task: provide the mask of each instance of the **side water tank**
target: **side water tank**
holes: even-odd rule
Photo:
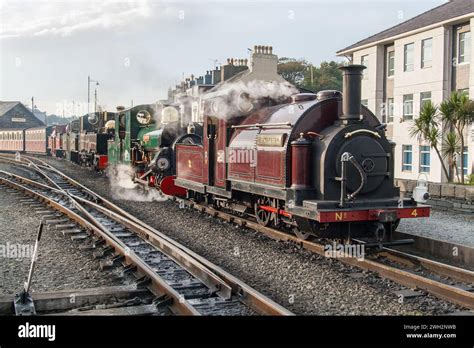
[[[292,181],[291,189],[305,189],[311,187],[311,142],[305,138],[303,133],[300,133],[300,137],[297,139],[291,142],[291,153],[292,157],[291,172],[291,183]]]

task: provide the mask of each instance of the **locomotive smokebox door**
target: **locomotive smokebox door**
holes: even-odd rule
[[[371,192],[375,190],[381,185],[388,174],[389,167],[387,155],[385,150],[376,137],[368,133],[358,133],[357,130],[344,132],[346,141],[342,142],[337,159],[341,158],[342,154],[349,151],[360,165],[368,179],[361,192],[362,194]],[[354,191],[361,185],[361,177],[354,165],[347,165],[347,187],[349,191]],[[340,177],[341,174],[341,162],[336,159],[337,172]]]

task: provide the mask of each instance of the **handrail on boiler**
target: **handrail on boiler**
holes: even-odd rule
[[[243,128],[253,128],[251,127],[260,128],[272,128],[287,127],[291,128],[293,125],[290,123],[292,122],[283,122],[279,123],[275,123],[261,124],[260,123],[244,125],[235,125],[231,126],[232,129]]]

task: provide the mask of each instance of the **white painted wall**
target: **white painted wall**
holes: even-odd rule
[[[395,106],[393,130],[393,136],[392,140],[396,142],[395,155],[395,178],[414,179],[418,178],[419,172],[419,146],[428,144],[420,144],[417,138],[413,138],[409,135],[413,122],[411,121],[403,121],[403,96],[407,94],[413,94],[414,119],[418,115],[421,107],[420,99],[422,92],[431,92],[431,99],[434,104],[438,104],[442,102],[444,95],[448,92],[445,90],[444,47],[445,36],[443,26],[435,29],[400,39],[395,41],[395,65],[394,88],[394,98]],[[430,156],[430,172],[427,176],[429,181],[440,182],[442,178],[442,166],[436,153],[432,148]],[[422,40],[432,37],[432,66],[427,68],[421,68],[421,52]],[[412,145],[413,153],[412,172],[402,171],[402,145]],[[404,72],[404,46],[410,43],[414,43],[414,70],[410,72]]]
[[[474,101],[474,18],[471,18],[470,22],[471,40],[471,57],[470,70],[469,89],[470,99]],[[468,165],[468,173],[474,173],[474,126],[473,124],[468,132],[468,160],[470,165]]]
[[[353,56],[353,64],[361,64],[361,60],[363,56],[368,56],[368,61],[367,68],[364,72],[364,77],[362,81],[362,89],[361,100],[368,100],[368,106],[371,111],[375,113],[377,109],[377,95],[378,89],[377,82],[378,68],[381,64],[382,68],[384,63],[379,61],[379,57],[377,53],[377,46],[372,46],[372,47],[359,51],[355,52]]]
[[[439,104],[451,94],[451,49],[452,45],[449,35],[449,28],[441,26],[424,32],[394,40],[395,53],[394,98],[395,107],[393,124],[389,124],[387,133],[396,144],[395,153],[395,177],[405,179],[417,179],[419,175],[420,145],[426,145],[409,136],[412,121],[401,121],[403,116],[403,95],[408,94],[413,94],[414,119],[419,114],[421,92],[431,92],[431,99],[434,104]],[[381,106],[384,102],[383,97],[383,82],[385,58],[384,45],[380,45],[353,52],[353,61],[356,65],[361,63],[361,56],[369,55],[369,68],[366,77],[362,82],[362,99],[367,99],[369,108],[381,119]],[[434,149],[431,149],[430,157],[430,172],[427,176],[429,181],[438,182],[445,181],[441,163]],[[432,66],[427,68],[421,68],[421,60],[422,40],[432,37]],[[414,42],[414,70],[410,72],[404,72],[404,45]],[[412,172],[402,171],[402,145],[412,145]],[[474,61],[474,35],[470,36],[473,41],[471,45],[472,52],[471,57],[470,80],[470,97],[474,100]],[[469,160],[471,164],[474,157],[474,129],[469,132]],[[470,20],[471,32],[474,34],[474,18]]]

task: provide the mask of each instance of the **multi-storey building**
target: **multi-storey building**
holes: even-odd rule
[[[446,181],[439,158],[430,146],[409,135],[412,121],[419,113],[421,107],[425,101],[430,100],[437,105],[449,97],[452,91],[466,91],[474,100],[474,36],[474,0],[452,0],[444,4],[397,25],[358,42],[341,50],[336,54],[349,58],[353,63],[364,64],[367,68],[364,73],[362,87],[363,104],[369,107],[382,121],[387,123],[387,135],[396,143],[395,154],[395,177],[402,179],[417,179],[420,173],[425,173],[430,181],[437,182]],[[465,147],[463,153],[466,165],[463,169],[465,175],[473,173],[474,143],[474,129],[470,126],[465,135]]]

